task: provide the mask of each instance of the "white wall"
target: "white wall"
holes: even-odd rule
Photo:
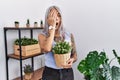
[[[120,34],[120,8],[120,0],[0,0],[0,50],[0,65],[1,63],[0,69],[1,73],[0,74],[0,80],[6,80],[5,57],[4,46],[4,42],[3,27],[8,26],[14,26],[14,21],[16,20],[20,21],[20,26],[25,26],[26,20],[27,19],[29,18],[31,22],[32,25],[34,21],[38,21],[38,22],[42,19],[44,19],[45,12],[47,8],[51,5],[55,5],[59,6],[62,11],[63,15],[64,25],[67,29],[73,33],[75,38],[77,48],[78,56],[78,61],[73,65],[75,76],[75,80],[83,80],[82,75],[78,72],[77,67],[77,66],[81,59],[82,59],[86,56],[89,51],[95,50],[102,51],[103,49],[108,53],[108,57],[112,58],[113,57],[112,53],[112,49],[115,49],[119,54],[120,52]],[[12,59],[10,59],[9,64],[10,64],[9,67],[12,71],[10,71],[10,79],[12,79],[17,76],[19,76],[19,74],[17,70],[19,69],[19,66],[15,66],[19,63],[18,62]],[[9,50],[13,52],[12,43],[9,43]],[[15,37],[9,37],[9,41],[11,42],[13,41]],[[40,63],[36,61],[38,63],[35,68],[39,67]],[[13,31],[11,34],[14,35],[15,35]],[[24,62],[29,62],[29,60],[28,60]],[[113,64],[117,64],[115,61]],[[37,58],[38,60],[40,59],[38,58]]]

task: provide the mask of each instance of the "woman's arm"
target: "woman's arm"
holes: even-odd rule
[[[72,33],[71,35],[71,44],[72,48],[71,55],[70,59],[68,60],[66,65],[63,65],[63,68],[71,68],[73,63],[77,60],[77,55],[75,43],[74,38]]]
[[[75,62],[77,60],[77,56],[76,47],[74,39],[73,34],[71,34],[71,39],[72,49],[71,54],[71,58],[75,59],[74,60],[73,62]]]
[[[48,37],[42,34],[39,34],[38,38],[41,49],[42,52],[47,52],[51,51],[52,47],[52,43],[54,38],[55,29],[53,28],[54,29],[50,29],[49,32],[49,36]]]
[[[57,15],[55,9],[51,9],[51,11],[48,15],[47,20],[47,22],[49,26],[49,30],[48,31],[49,35],[47,36],[40,34],[38,37],[41,48],[42,52],[47,52],[51,51],[52,47],[52,43],[54,38],[55,33],[56,21],[56,17]]]

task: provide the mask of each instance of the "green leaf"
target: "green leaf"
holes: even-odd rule
[[[100,65],[101,65],[105,62],[106,58],[105,52],[101,52],[100,54],[96,51],[90,51],[85,59],[86,60],[81,60],[81,61],[78,66],[78,70],[85,75],[90,75],[90,80],[99,80],[97,79],[100,75],[101,77],[100,73],[98,76],[98,71],[100,67]],[[104,76],[102,76],[102,77],[103,77]]]
[[[35,44],[39,43],[38,42],[36,39],[32,39],[24,37],[24,38],[19,39],[21,40],[17,39],[15,40],[14,43],[15,45],[19,45],[19,41],[20,42],[22,46],[30,45]]]
[[[113,80],[120,80],[120,68],[115,66],[113,66],[112,69],[112,76]]]
[[[68,42],[64,41],[65,42],[57,42],[56,44],[52,49],[52,51],[56,54],[65,54],[70,52],[71,51],[71,47]]]

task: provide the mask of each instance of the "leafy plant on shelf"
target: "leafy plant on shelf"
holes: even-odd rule
[[[30,22],[28,18],[27,20],[27,24],[30,24]]]
[[[17,21],[13,22],[16,24],[19,24],[19,22]]]
[[[65,42],[57,42],[56,44],[52,49],[53,53],[58,54],[65,54],[70,52],[71,51],[71,47],[69,43],[70,42],[63,41]]]
[[[29,74],[33,72],[33,69],[31,65],[27,64],[28,65],[25,64],[24,68],[24,72],[25,74]]]
[[[120,65],[120,58],[115,51],[114,49],[113,51],[113,55],[114,53],[115,58],[111,59],[111,61],[108,61],[110,60],[106,57],[106,53],[104,51],[99,53],[97,51],[93,51],[89,52],[86,58],[80,61],[79,65],[78,66],[78,70],[82,73],[84,74],[86,80],[120,80],[120,68],[116,66],[110,66],[110,64],[113,60],[117,58],[117,59]]]
[[[19,45],[19,43],[20,41],[22,46],[23,46],[35,44],[38,44],[38,41],[35,39],[28,38],[24,37],[25,38],[18,39],[17,38],[14,42],[15,45]]]
[[[43,21],[41,19],[40,24],[43,25]]]

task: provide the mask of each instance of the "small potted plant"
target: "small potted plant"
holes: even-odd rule
[[[33,70],[32,66],[28,64],[27,65],[25,64],[24,68],[25,78],[26,80],[30,80],[32,78],[32,74]]]
[[[34,27],[38,27],[38,23],[36,22],[34,22]]]
[[[19,28],[19,22],[17,21],[14,22],[16,28]]]
[[[70,58],[71,47],[69,43],[70,42],[63,41],[65,42],[57,42],[55,46],[53,47],[52,51],[53,51],[56,64],[58,67],[63,67],[64,64],[65,66],[67,62]]]
[[[28,18],[27,20],[26,27],[29,28],[30,26],[30,22]]]
[[[40,27],[43,28],[43,20],[41,20],[40,23]]]

